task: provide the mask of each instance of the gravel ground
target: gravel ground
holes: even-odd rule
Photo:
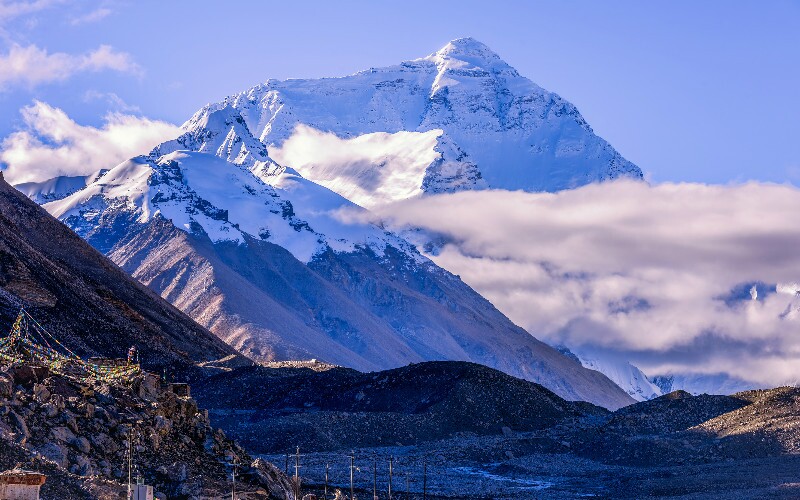
[[[569,453],[534,453],[516,456],[513,450],[528,447],[532,435],[518,435],[513,437],[484,437],[458,438],[408,447],[367,448],[354,450],[355,460],[354,481],[357,498],[370,498],[373,486],[373,464],[377,462],[377,485],[379,498],[388,499],[388,477],[389,457],[393,457],[393,499],[422,498],[424,466],[427,470],[426,488],[428,498],[530,499],[621,498],[730,499],[800,498],[800,454],[742,460],[727,459],[705,464],[677,465],[662,467],[606,464]],[[329,499],[337,487],[349,496],[350,451],[302,454],[300,460],[304,491],[322,494],[325,477],[325,465],[329,465]],[[282,469],[286,467],[286,455],[266,455],[265,459],[270,460]],[[288,473],[294,474],[295,456],[289,456]],[[407,478],[410,495],[406,496]]]

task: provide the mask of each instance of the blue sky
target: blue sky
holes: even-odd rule
[[[525,76],[575,103],[595,130],[657,181],[740,182],[748,179],[800,183],[800,2],[785,0],[766,2],[681,1],[659,2],[496,2],[450,1],[358,2],[228,2],[82,1],[0,1],[0,138],[21,126],[20,109],[38,99],[62,110],[82,125],[101,125],[107,113],[115,111],[176,123],[184,122],[198,107],[269,78],[338,76],[429,54],[456,37],[471,36],[487,44]],[[28,76],[13,77],[13,60],[49,61],[32,66]]]

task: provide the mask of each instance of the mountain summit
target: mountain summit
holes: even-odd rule
[[[620,177],[642,179],[642,172],[594,133],[574,105],[520,75],[487,46],[471,38],[459,38],[429,56],[382,68],[374,68],[341,78],[271,80],[200,109],[183,127],[190,132],[215,125],[206,116],[229,107],[238,111],[251,134],[267,147],[275,161],[367,208],[425,194],[484,188],[535,191],[556,191]]]
[[[441,68],[447,68],[470,67],[493,71],[497,71],[510,70],[509,73],[518,76],[515,70],[504,61],[497,54],[484,44],[470,37],[466,37],[453,40],[436,52],[423,59],[433,61]]]

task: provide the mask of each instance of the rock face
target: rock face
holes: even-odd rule
[[[27,377],[16,377],[21,373],[19,367],[0,372],[0,379],[13,383],[14,395],[0,397],[0,463],[9,458],[32,457],[35,464],[38,456],[51,462],[49,475],[54,475],[64,481],[47,482],[42,490],[42,498],[116,498],[124,493],[127,471],[128,449],[134,449],[134,474],[141,473],[147,482],[169,498],[212,497],[227,493],[230,464],[236,461],[241,465],[237,471],[240,491],[253,494],[261,491],[260,498],[288,498],[291,486],[286,478],[265,461],[255,461],[241,448],[209,424],[207,412],[200,410],[194,400],[176,395],[166,386],[162,387],[156,375],[142,374],[123,382],[110,384],[88,380],[83,382],[63,377],[46,375],[40,382],[31,384]],[[71,485],[86,488],[82,495],[58,496]],[[7,448],[6,443],[17,443],[15,448]]]
[[[410,445],[467,433],[482,435],[496,435],[549,428],[566,420],[591,415],[605,415],[607,411],[589,404],[568,402],[543,387],[483,366],[460,362],[428,362],[380,372],[364,373],[337,367],[309,368],[246,368],[213,377],[199,384],[196,391],[200,402],[209,408],[213,422],[256,453],[282,453],[297,445],[306,450],[335,450],[350,447]]]
[[[148,289],[129,277],[112,262],[39,207],[6,183],[0,178],[0,330],[6,333],[21,307],[26,307],[43,326],[58,336],[64,344],[81,356],[98,356],[124,357],[131,344],[139,347],[143,364],[157,370],[167,366],[174,372],[192,372],[194,361],[214,359],[234,354],[234,350]]]

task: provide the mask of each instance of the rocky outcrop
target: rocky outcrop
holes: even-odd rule
[[[103,498],[117,498],[126,489],[128,453],[133,451],[134,477],[140,474],[162,494],[169,498],[193,498],[218,496],[230,491],[230,480],[233,464],[237,464],[237,489],[258,498],[287,498],[291,487],[286,478],[270,464],[253,458],[220,430],[210,426],[207,412],[199,408],[195,400],[177,395],[155,375],[143,373],[123,382],[113,384],[91,380],[79,381],[43,372],[37,380],[28,376],[26,366],[0,371],[0,441],[17,445],[16,454],[44,464],[71,483],[100,485],[110,496],[98,495]],[[57,498],[55,493],[47,482],[42,491],[43,498]],[[5,448],[0,448],[0,457],[6,453]]]

